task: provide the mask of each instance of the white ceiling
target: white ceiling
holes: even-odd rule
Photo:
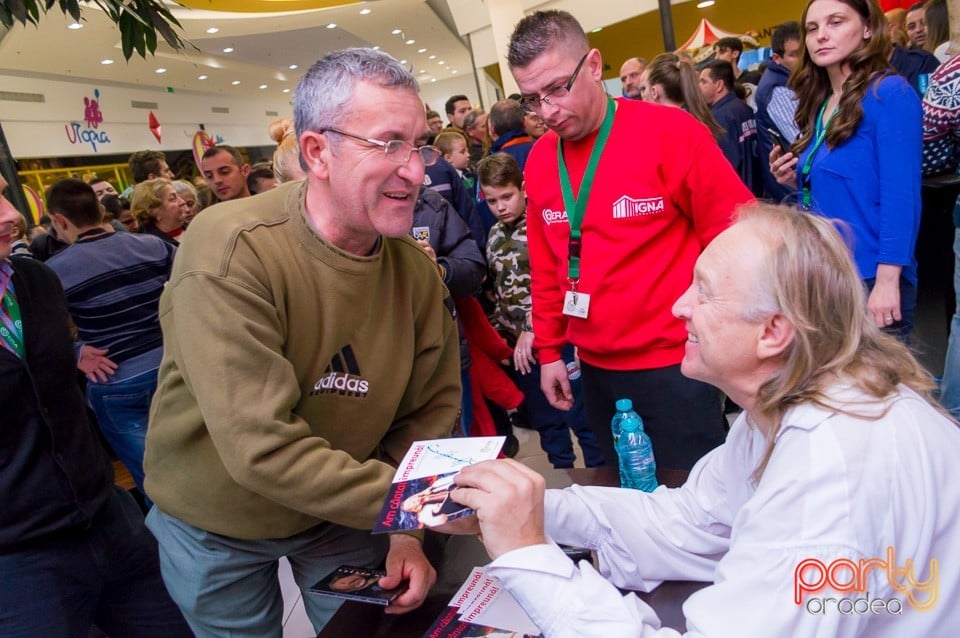
[[[0,74],[34,77],[54,77],[140,87],[171,87],[177,92],[199,92],[241,97],[293,89],[300,76],[314,61],[331,51],[347,47],[377,45],[412,67],[421,84],[473,73],[469,51],[425,0],[378,0],[335,8],[277,14],[212,12],[171,7],[183,26],[182,36],[196,47],[176,53],[161,40],[155,55],[142,59],[136,54],[127,62],[122,57],[118,27],[93,5],[84,5],[83,29],[68,30],[71,20],[55,9],[41,19],[39,26],[16,26],[0,39]],[[220,31],[212,35],[205,31],[214,26]],[[114,64],[102,65],[103,59],[114,59]],[[223,53],[224,47],[234,47],[233,53]],[[361,9],[370,9],[370,14],[360,15]],[[390,33],[399,27],[401,36]],[[416,42],[407,46],[405,39],[412,39]]]

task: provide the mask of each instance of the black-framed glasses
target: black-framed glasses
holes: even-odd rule
[[[522,97],[520,103],[523,109],[528,112],[534,112],[541,109],[544,103],[553,105],[555,99],[560,99],[568,95],[589,53],[588,51],[581,59],[570,77],[565,83],[558,85],[551,89],[544,96],[526,96]]]
[[[414,152],[419,153],[425,166],[433,166],[442,154],[440,149],[434,146],[428,145],[417,147],[403,140],[396,140],[384,141],[365,137],[346,132],[335,128],[326,128],[319,132],[324,133],[330,132],[355,139],[383,149],[384,153],[389,160],[397,164],[406,164]]]

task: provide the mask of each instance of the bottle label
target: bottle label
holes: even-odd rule
[[[581,375],[580,365],[578,361],[571,361],[566,363],[568,378],[573,381],[580,379]]]

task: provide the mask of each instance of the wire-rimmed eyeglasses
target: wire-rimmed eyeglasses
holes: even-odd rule
[[[544,103],[549,104],[554,104],[553,100],[559,99],[568,95],[589,53],[588,51],[581,59],[570,77],[565,83],[558,85],[547,91],[545,95],[541,96],[522,96],[520,103],[523,109],[528,112],[534,112],[540,110]]]
[[[417,147],[403,140],[396,140],[384,141],[365,137],[346,132],[335,128],[326,128],[319,132],[324,133],[330,132],[355,139],[368,144],[382,148],[387,158],[391,161],[398,164],[406,164],[414,152],[419,153],[425,166],[433,166],[442,154],[440,149],[434,146],[428,145]]]

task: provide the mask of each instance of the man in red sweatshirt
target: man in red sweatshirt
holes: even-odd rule
[[[577,346],[581,358],[587,415],[609,463],[616,463],[610,427],[617,398],[631,398],[653,442],[658,468],[688,469],[706,452],[724,440],[721,396],[713,387],[682,377],[679,366],[689,334],[669,310],[690,283],[695,261],[704,247],[729,224],[736,206],[754,200],[723,155],[709,131],[685,111],[635,100],[611,100],[600,83],[603,64],[599,50],[592,49],[580,24],[568,12],[539,11],[519,21],[511,37],[507,57],[526,110],[536,112],[551,130],[532,149],[525,172],[528,201],[528,239],[531,263],[535,343],[542,369],[542,388],[553,406],[568,410],[573,401],[561,349],[568,342]]]

